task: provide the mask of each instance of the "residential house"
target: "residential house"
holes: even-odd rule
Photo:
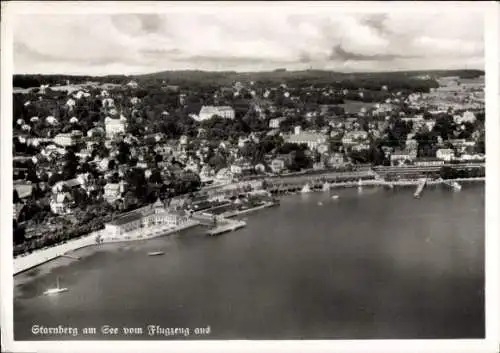
[[[455,123],[457,124],[461,124],[466,122],[469,123],[473,123],[476,121],[476,117],[474,113],[469,111],[465,111],[462,115],[455,115],[453,118]]]
[[[113,203],[117,200],[121,198],[121,197],[127,190],[126,184],[123,180],[118,183],[107,183],[104,187],[104,194],[103,196],[105,200],[109,203]]]
[[[326,164],[330,167],[334,168],[336,167],[340,167],[344,166],[345,162],[344,161],[344,155],[341,153],[332,153],[327,159]]]
[[[70,191],[74,189],[79,188],[82,184],[82,179],[80,178],[74,178],[69,180],[61,181],[57,182],[52,188],[52,193],[55,194],[60,193],[66,191]]]
[[[61,133],[56,135],[53,140],[56,145],[63,146],[63,147],[72,146],[80,142],[82,138],[82,132],[78,130],[74,130],[70,133]]]
[[[105,126],[106,136],[109,140],[119,134],[125,134],[127,126],[127,119],[122,115],[121,114],[120,118],[115,118],[107,117],[105,120]]]
[[[342,138],[342,144],[346,147],[351,147],[361,142],[367,141],[368,137],[368,132],[363,130],[359,130],[361,131],[350,131],[346,132]]]
[[[240,165],[236,164],[232,164],[230,167],[230,171],[235,175],[241,175],[242,173],[242,167]]]
[[[275,158],[277,159],[273,159],[270,165],[270,167],[273,173],[281,173],[285,168],[285,160],[280,158]]]
[[[399,166],[404,165],[413,161],[415,159],[414,158],[410,152],[405,150],[395,150],[390,156],[390,161],[392,166]]]
[[[370,149],[370,145],[367,143],[359,143],[357,144],[352,146],[351,149],[353,151],[354,151],[358,152],[368,150]]]
[[[68,192],[58,192],[51,198],[50,202],[50,208],[53,213],[60,215],[69,214],[72,212],[72,208],[75,204],[72,195]]]
[[[32,197],[33,193],[33,185],[29,183],[15,183],[13,187],[16,192],[17,190],[18,195],[21,200],[27,199]]]
[[[234,176],[233,177],[233,173],[227,168],[222,168],[222,169],[218,171],[215,177],[215,178],[217,181],[225,183],[226,182],[228,183],[232,181]]]
[[[442,148],[444,149],[438,149],[436,152],[436,157],[445,161],[450,161],[454,159],[455,157],[455,151],[452,149],[446,148]]]

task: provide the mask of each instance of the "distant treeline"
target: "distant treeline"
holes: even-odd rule
[[[57,85],[55,84],[65,85],[67,80],[74,84],[80,84],[89,81],[104,83],[124,84],[133,79],[144,85],[155,85],[168,84],[172,85],[205,87],[210,86],[230,86],[236,82],[248,83],[252,81],[259,85],[275,85],[283,83],[292,86],[311,86],[320,87],[325,86],[352,89],[361,88],[378,90],[382,85],[386,85],[390,90],[403,89],[427,90],[437,86],[436,78],[447,76],[458,76],[462,78],[474,78],[484,75],[484,71],[478,70],[403,71],[368,73],[344,73],[318,70],[292,71],[279,70],[270,72],[218,72],[196,71],[167,71],[149,74],[133,76],[118,75],[102,76],[41,75],[13,75],[13,87],[23,88],[38,87],[42,84]],[[417,77],[427,75],[432,79],[426,80],[418,79]]]

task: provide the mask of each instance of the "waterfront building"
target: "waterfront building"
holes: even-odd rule
[[[415,166],[424,167],[442,166],[445,163],[444,160],[439,159],[434,157],[422,157],[415,160],[414,163]]]
[[[172,227],[180,226],[186,223],[189,219],[189,215],[184,210],[174,210],[166,207],[164,203],[158,199],[155,203],[146,207],[123,214],[110,222],[105,224],[105,228],[102,235],[103,239],[116,240],[124,240],[128,233],[133,231],[144,230],[146,233],[150,227],[164,225]]]
[[[216,116],[227,119],[234,119],[235,115],[235,113],[234,109],[228,106],[203,106],[195,120],[200,121],[202,121],[210,119]]]
[[[398,150],[397,150],[392,153],[390,157],[390,161],[392,166],[397,166],[404,165],[409,162],[413,161],[414,158],[410,152],[405,150],[404,151]]]

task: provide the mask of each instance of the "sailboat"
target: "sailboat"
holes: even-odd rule
[[[323,184],[322,191],[326,191],[330,190],[330,184],[327,182],[326,182]]]
[[[309,184],[307,184],[302,188],[301,193],[307,193],[311,192],[311,188],[310,188]]]
[[[59,276],[57,279],[57,286],[56,288],[52,288],[48,289],[44,292],[44,295],[49,295],[56,294],[68,291],[70,289],[66,288],[61,288],[59,282]]]

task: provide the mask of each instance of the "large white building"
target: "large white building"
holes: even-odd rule
[[[115,135],[120,134],[124,134],[126,130],[127,126],[127,119],[123,116],[122,115],[119,119],[115,119],[108,117],[105,119],[105,123],[106,137],[109,138],[113,138]]]
[[[70,133],[60,133],[55,136],[54,136],[53,140],[55,144],[65,147],[74,145],[80,142],[83,136],[82,132],[78,130],[75,130]]]
[[[306,144],[310,150],[314,150],[318,148],[318,146],[326,142],[327,136],[324,134],[312,132],[302,132],[300,127],[296,126],[294,134],[290,135],[286,137],[285,142],[290,143],[299,144]]]
[[[282,122],[286,120],[286,117],[278,117],[280,118],[276,118],[270,119],[269,123],[269,127],[273,129],[275,129],[279,128]]]
[[[200,111],[198,117],[194,119],[200,121],[202,121],[210,119],[214,117],[214,116],[218,116],[227,119],[234,119],[235,117],[235,113],[234,109],[229,106],[203,106]]]
[[[124,239],[131,232],[143,230],[147,231],[149,227],[164,225],[174,227],[185,224],[189,220],[189,216],[186,212],[169,209],[158,199],[153,205],[147,206],[141,209],[132,211],[122,215],[110,222],[106,224],[102,234],[102,237],[109,240],[119,240]]]

